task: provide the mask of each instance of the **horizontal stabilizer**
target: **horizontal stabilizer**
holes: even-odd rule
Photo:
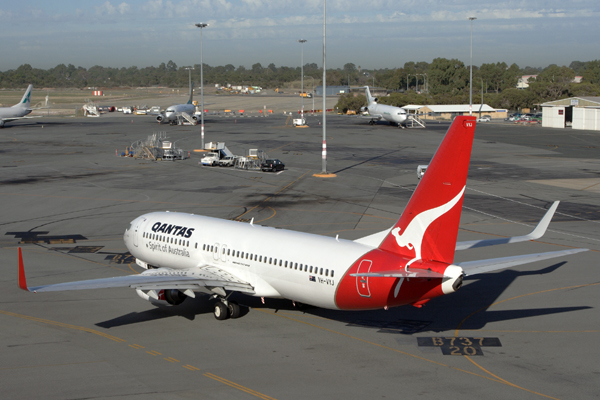
[[[406,278],[448,278],[452,277],[440,273],[428,270],[418,269],[409,269],[409,271],[401,270],[384,271],[368,273],[353,273],[349,276],[368,277],[383,277]]]
[[[527,235],[494,239],[459,242],[456,245],[456,250],[463,250],[473,248],[490,246],[502,244],[514,243],[535,240],[539,239],[544,235],[555,212],[559,204],[559,201],[555,201],[533,231]]]
[[[545,260],[575,254],[581,252],[588,251],[588,249],[572,249],[570,250],[566,250],[551,252],[532,254],[517,256],[504,257],[492,259],[480,260],[457,263],[455,264],[461,267],[466,275],[472,275],[490,272],[508,268],[519,265]]]

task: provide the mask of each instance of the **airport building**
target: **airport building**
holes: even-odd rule
[[[454,105],[435,105],[417,106],[413,105],[405,107],[404,108],[410,107],[410,111],[413,111],[422,118],[433,119],[452,119],[459,115],[469,115],[469,104],[456,104]],[[503,119],[507,118],[507,110],[503,109],[495,109],[486,104],[472,104],[472,114],[476,116],[483,115],[489,115],[491,119]]]
[[[542,110],[542,126],[546,127],[559,128],[572,127],[573,129],[588,130],[600,130],[600,97],[573,97],[549,102],[541,104]]]

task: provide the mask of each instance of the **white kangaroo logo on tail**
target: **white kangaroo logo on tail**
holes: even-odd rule
[[[458,202],[462,196],[465,190],[466,185],[456,196],[447,203],[432,209],[424,211],[416,216],[408,225],[405,230],[401,235],[399,233],[401,229],[400,227],[394,228],[391,232],[393,236],[394,236],[399,247],[406,247],[411,250],[415,249],[415,258],[408,262],[406,266],[407,267],[414,261],[421,259],[421,248],[424,235],[430,224],[453,208]]]

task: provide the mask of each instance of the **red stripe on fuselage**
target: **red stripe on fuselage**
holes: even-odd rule
[[[338,308],[348,310],[364,310],[398,306],[429,299],[443,295],[441,287],[442,279],[438,278],[404,278],[397,292],[397,288],[402,278],[390,277],[362,277],[350,276],[350,274],[396,270],[403,270],[410,258],[404,257],[385,251],[376,249],[369,252],[356,261],[340,281],[335,296],[335,301]],[[418,261],[410,264],[410,270],[414,271],[418,269],[430,270],[443,274],[448,264],[443,263]]]

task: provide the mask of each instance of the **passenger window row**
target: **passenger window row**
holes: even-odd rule
[[[190,245],[189,241],[184,240],[164,235],[159,235],[155,233],[148,233],[144,232],[143,235],[144,238],[152,240],[156,240],[162,242],[177,245],[188,247]],[[196,243],[196,247],[197,249],[197,245]]]
[[[310,266],[306,264],[278,259],[246,252],[233,250],[223,247],[223,254],[228,256],[272,265],[316,274],[323,275],[327,277],[334,277],[334,271],[332,270]],[[216,253],[220,250],[218,246],[203,244],[202,250],[212,253]]]

